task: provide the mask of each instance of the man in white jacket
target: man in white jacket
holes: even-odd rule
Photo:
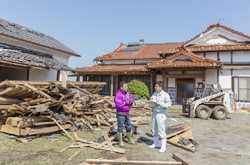
[[[149,148],[158,148],[159,146],[159,136],[161,136],[161,138],[162,144],[160,149],[159,152],[162,153],[166,151],[166,142],[167,142],[165,129],[166,125],[166,108],[170,107],[171,105],[171,101],[169,95],[163,90],[164,88],[164,83],[161,81],[157,81],[155,87],[155,91],[150,99],[151,100],[155,102],[156,102],[156,106],[152,107],[153,112],[152,117],[152,130],[154,138],[154,144],[150,145]]]

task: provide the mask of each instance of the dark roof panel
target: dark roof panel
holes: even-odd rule
[[[66,52],[77,56],[81,56],[80,55],[65,45],[59,41],[50,36],[31,29],[21,26],[17,24],[0,19],[0,34],[1,34],[13,37],[27,41],[37,44],[45,46],[51,48]]]

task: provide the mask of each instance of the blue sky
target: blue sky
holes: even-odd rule
[[[112,51],[118,47],[120,43],[136,42],[140,39],[144,39],[146,43],[178,42],[188,40],[204,30],[211,24],[218,22],[218,18],[224,18],[223,24],[234,29],[250,35],[250,12],[249,8],[250,4],[250,0],[203,0],[128,0],[124,1],[118,0],[0,0],[1,4],[0,17],[4,19],[38,31],[54,37],[81,55],[81,58],[71,57],[69,61],[69,66],[73,68],[93,65],[93,59],[97,56],[103,55]]]

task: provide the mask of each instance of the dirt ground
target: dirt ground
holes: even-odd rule
[[[9,135],[0,135],[0,164],[70,164],[78,164],[83,162],[87,159],[92,159],[102,157],[109,159],[113,159],[123,157],[127,157],[128,160],[142,160],[175,161],[172,157],[172,153],[178,153],[197,165],[232,165],[236,164],[245,165],[250,165],[250,115],[234,114],[230,114],[226,120],[220,121],[213,119],[205,120],[201,120],[197,118],[193,119],[188,118],[180,113],[172,112],[167,113],[167,125],[173,125],[190,121],[192,133],[194,138],[199,144],[195,153],[190,152],[167,143],[167,152],[160,154],[157,149],[149,149],[148,146],[151,142],[138,141],[138,145],[129,145],[125,143],[127,152],[124,154],[111,154],[109,151],[97,150],[90,148],[86,148],[76,157],[72,161],[68,162],[67,159],[79,149],[70,149],[62,153],[58,151],[73,143],[71,140],[61,134],[54,134],[53,136],[61,138],[59,141],[51,141],[44,137],[38,137],[25,144],[8,138]],[[93,132],[78,133],[79,137],[90,140],[102,136],[100,129]],[[144,132],[133,137],[135,141],[141,136],[149,139],[153,139],[145,134],[146,131],[150,129],[151,125],[144,123],[143,125],[139,125],[139,129]],[[174,121],[169,118],[174,118],[178,121]],[[109,128],[103,128],[106,130]]]

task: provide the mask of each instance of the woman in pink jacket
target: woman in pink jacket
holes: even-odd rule
[[[122,133],[124,128],[124,124],[125,124],[126,132],[126,134],[128,138],[128,143],[131,144],[136,144],[136,143],[132,141],[131,128],[131,124],[129,116],[130,107],[132,106],[134,101],[133,100],[131,97],[131,96],[127,90],[128,87],[126,82],[122,81],[120,83],[120,88],[116,94],[114,100],[116,107],[117,113],[116,118],[117,116],[117,126],[118,124],[117,134],[119,141],[119,146],[124,148],[125,147],[123,143],[122,137]]]

